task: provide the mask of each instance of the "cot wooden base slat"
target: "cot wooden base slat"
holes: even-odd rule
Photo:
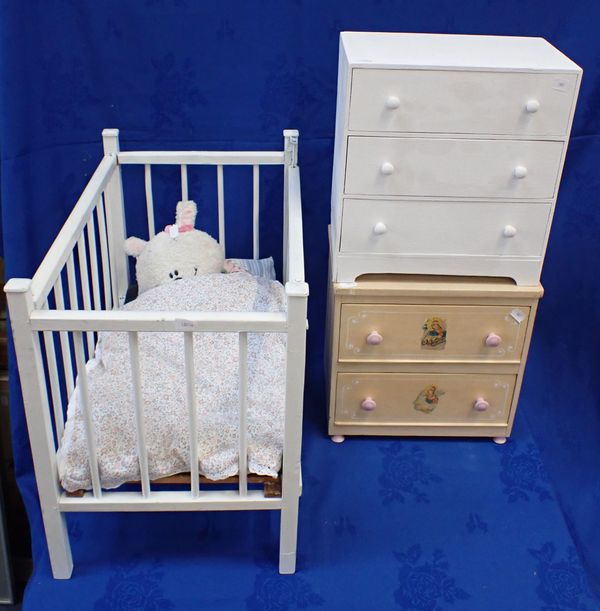
[[[248,484],[263,484],[263,493],[265,498],[281,498],[282,494],[282,484],[280,476],[274,478],[270,476],[253,474],[248,474],[247,479]],[[173,485],[189,485],[191,480],[190,472],[186,472],[152,480],[150,484],[154,486]],[[217,485],[232,484],[236,485],[240,482],[238,475],[220,480],[212,480],[200,475],[199,480],[200,485]],[[70,492],[66,491],[66,495],[70,497],[81,497],[85,494],[85,490],[81,489],[76,491]],[[140,481],[133,481],[126,484],[140,485]]]

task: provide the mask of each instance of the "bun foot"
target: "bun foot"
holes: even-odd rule
[[[500,436],[498,437],[494,437],[493,439],[494,443],[498,444],[499,445],[503,445],[507,442],[507,438],[505,437]]]
[[[331,440],[335,443],[341,443],[345,441],[345,437],[342,435],[333,435],[332,437],[331,435]]]

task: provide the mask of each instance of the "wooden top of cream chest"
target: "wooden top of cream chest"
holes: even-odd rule
[[[341,32],[341,45],[351,66],[395,68],[482,70],[489,71],[505,71],[582,72],[581,68],[543,38],[522,37],[402,33],[359,32]]]
[[[336,295],[371,296],[383,295],[388,296],[438,296],[457,297],[466,296],[470,297],[525,298],[541,298],[544,291],[541,284],[530,286],[516,285],[513,280],[506,278],[481,277],[442,276],[390,274],[370,274],[359,277],[355,283],[333,283]]]

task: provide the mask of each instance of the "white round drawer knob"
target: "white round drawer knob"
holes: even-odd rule
[[[381,166],[380,170],[381,174],[386,175],[391,175],[394,171],[395,169],[393,164],[389,162],[384,162]]]
[[[526,167],[521,165],[519,165],[514,168],[513,173],[516,178],[521,179],[527,176],[528,171]]]
[[[476,411],[480,411],[481,412],[486,411],[489,407],[490,405],[488,401],[481,397],[477,398],[473,405],[473,407]]]
[[[391,95],[393,96],[389,96],[386,100],[385,105],[387,109],[393,110],[397,109],[400,105],[400,100],[397,96]]]
[[[510,238],[514,237],[517,233],[517,228],[511,225],[506,225],[503,230],[503,233],[504,237]]]
[[[366,338],[366,340],[367,344],[372,345],[380,345],[383,341],[383,336],[378,332],[374,330],[374,331],[370,332]]]
[[[535,99],[531,99],[526,102],[525,108],[528,113],[535,113],[539,110],[540,106],[540,102],[539,101]]]
[[[373,229],[373,233],[377,235],[381,235],[385,234],[388,230],[387,226],[382,222],[378,222],[374,225]]]

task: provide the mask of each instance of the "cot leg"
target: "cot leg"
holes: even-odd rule
[[[294,574],[296,570],[296,560],[297,538],[298,519],[299,499],[297,498],[292,502],[287,504],[281,511],[280,542],[279,574]]]
[[[56,509],[47,507],[42,509],[43,520],[53,577],[56,579],[70,579],[73,569],[73,563],[65,515]]]
[[[61,493],[58,480],[56,457],[43,363],[39,338],[32,330],[29,318],[34,306],[30,280],[13,278],[5,285],[21,382],[21,386],[37,485],[53,576],[57,579],[67,579],[71,576],[73,565],[65,517],[58,509],[58,503]]]

